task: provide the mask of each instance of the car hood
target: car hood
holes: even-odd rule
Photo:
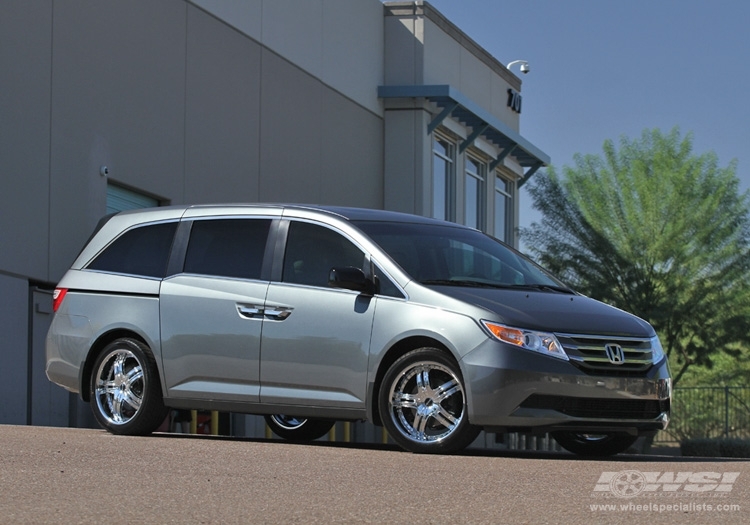
[[[645,321],[629,313],[584,296],[553,292],[456,287],[452,286],[429,286],[434,290],[463,302],[469,303],[488,310],[498,315],[502,323],[517,327],[551,332],[575,334],[610,335],[637,337],[652,337],[655,333],[652,327]]]

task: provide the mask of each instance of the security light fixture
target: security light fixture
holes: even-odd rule
[[[509,71],[513,65],[520,64],[520,69],[521,73],[525,74],[529,73],[530,69],[529,63],[525,60],[515,60],[511,62],[510,62],[506,67]]]

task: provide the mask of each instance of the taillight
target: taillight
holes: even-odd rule
[[[69,289],[61,288],[56,288],[53,293],[53,312],[56,312],[62,303],[66,294]]]

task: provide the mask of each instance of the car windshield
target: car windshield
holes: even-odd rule
[[[569,288],[526,257],[506,245],[479,231],[451,225],[362,221],[355,224],[369,236],[407,273],[415,280],[426,285],[443,285],[531,289],[573,293]]]

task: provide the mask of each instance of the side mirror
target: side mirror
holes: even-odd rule
[[[362,269],[353,267],[333,267],[329,274],[329,285],[334,287],[356,291],[371,295],[375,293],[375,287],[372,281],[366,277]]]

